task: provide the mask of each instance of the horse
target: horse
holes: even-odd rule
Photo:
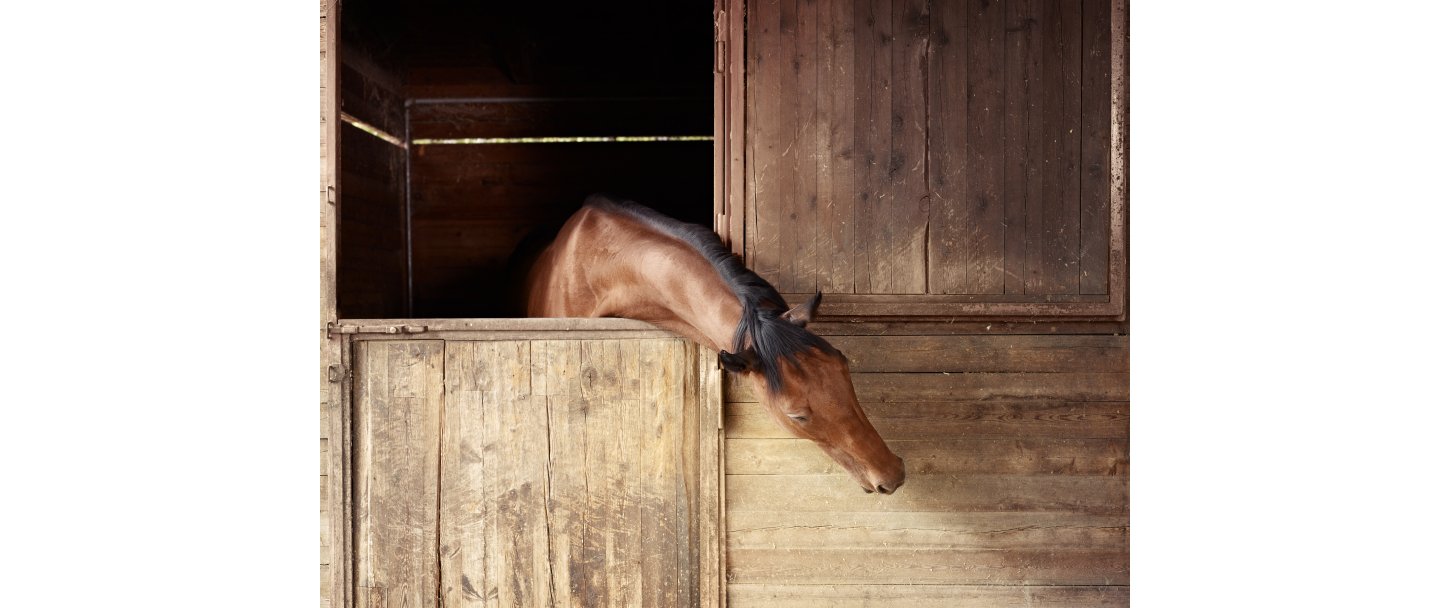
[[[719,366],[750,381],[774,420],[795,436],[811,440],[854,478],[867,493],[893,494],[905,481],[904,462],[886,445],[861,408],[850,378],[847,358],[820,336],[806,329],[816,314],[822,294],[791,308],[775,288],[747,267],[707,228],[675,220],[637,203],[594,194],[572,215],[526,270],[523,288],[527,317],[620,317],[644,320],[719,352]]]

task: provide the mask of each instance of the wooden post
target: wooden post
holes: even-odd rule
[[[348,592],[352,570],[350,545],[347,541],[349,528],[347,451],[350,443],[345,429],[347,369],[343,359],[343,337],[329,334],[328,327],[337,321],[336,277],[338,208],[339,92],[337,66],[339,0],[323,0],[320,5],[320,202],[320,309],[319,313],[321,437],[324,448],[322,455],[321,566],[321,605],[325,608],[342,608],[350,605]]]

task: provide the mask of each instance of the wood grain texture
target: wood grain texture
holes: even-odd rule
[[[439,435],[444,386],[442,341],[419,340],[406,342],[366,343],[359,346],[356,406],[357,433],[356,462],[356,597],[359,606],[436,606],[438,586],[438,523]]]
[[[781,161],[788,176],[782,183],[776,219],[780,231],[779,254],[781,269],[777,287],[796,292],[813,291],[816,284],[815,238],[817,195],[816,100],[817,96],[816,49],[817,2],[809,0],[781,0],[779,30],[782,58],[779,114],[789,130],[782,132],[786,139]]]
[[[1079,293],[1080,231],[1079,199],[1080,195],[1079,173],[1081,146],[1080,110],[1081,82],[1081,19],[1079,3],[1043,0],[1038,11],[1043,35],[1037,39],[1043,44],[1041,53],[1042,115],[1040,173],[1043,188],[1041,200],[1041,293]]]
[[[912,440],[890,442],[891,449],[906,462],[908,475],[947,473],[956,474],[1093,475],[1127,475],[1127,441],[1118,439],[969,437],[960,439]],[[840,468],[811,441],[800,439],[767,438],[738,438],[727,441],[726,474],[772,475],[781,474],[804,474],[835,475]]]
[[[944,3],[932,6],[930,17],[929,71],[932,77],[928,80],[929,132],[932,137],[928,171],[930,178],[930,238],[927,244],[927,268],[931,293],[972,293],[967,284],[973,273],[968,270],[970,250],[977,235],[967,236],[978,226],[969,217],[968,201],[967,122],[971,112],[967,107],[970,85],[968,77],[969,46],[974,41],[967,36],[967,18],[961,14],[965,3]]]
[[[886,176],[889,183],[889,195],[883,208],[886,212],[882,225],[887,236],[884,249],[879,249],[872,275],[872,293],[919,294],[927,291],[927,269],[926,234],[931,202],[928,192],[927,163],[931,141],[928,129],[927,88],[932,76],[928,72],[928,51],[930,40],[930,21],[929,4],[924,0],[894,0],[892,4],[893,38],[891,50],[890,131]]]
[[[772,548],[805,549],[820,547],[863,550],[886,547],[933,549],[1004,550],[1019,549],[1046,550],[1126,550],[1128,543],[1128,519],[1125,515],[1053,514],[1016,512],[938,513],[914,513],[906,517],[899,513],[879,512],[810,512],[766,511],[732,516],[727,523],[731,548]]]
[[[896,296],[954,296],[916,307],[889,302],[830,308],[824,314],[850,316],[1121,317],[1125,294],[1108,280],[1126,244],[1116,223],[1124,203],[1105,193],[1109,157],[1116,159],[1123,143],[1107,128],[1108,108],[1118,89],[1107,87],[1106,70],[1119,57],[1106,51],[1119,46],[1103,7],[1041,0],[959,3],[859,0],[849,3],[758,0],[750,3],[747,113],[750,230],[744,247],[748,262],[785,292]]]
[[[550,600],[547,514],[544,501],[548,486],[548,430],[543,402],[531,393],[530,343],[522,341],[449,342],[447,356],[448,391],[444,407],[440,509],[441,593],[446,606],[483,605],[544,605]]]
[[[853,372],[1128,372],[1128,340],[1125,336],[839,336],[830,338],[830,342],[847,356]]]
[[[1066,401],[1126,401],[1128,397],[1127,373],[980,373],[923,372],[919,373],[870,373],[852,374],[858,400],[863,404],[890,401],[982,401],[1043,400]],[[732,375],[725,384],[725,400],[732,403],[759,401],[750,385]]]
[[[730,607],[735,608],[770,607],[775,608],[804,608],[822,606],[847,606],[862,608],[1096,608],[1127,606],[1130,600],[1127,586],[936,585],[914,585],[894,584],[872,585],[812,585],[736,584],[730,586]]]
[[[720,375],[708,353],[674,336],[579,340],[567,332],[535,332],[532,339],[454,340],[356,340],[358,399],[358,583],[354,598],[359,606],[434,605],[719,606],[723,600]],[[329,488],[323,476],[322,501],[329,502]]]
[[[851,293],[872,293],[889,290],[888,266],[881,253],[889,250],[890,197],[889,178],[891,122],[892,54],[894,26],[890,4],[866,0],[855,0],[853,17],[855,46],[854,67],[855,71],[854,138],[853,152],[858,162],[855,177],[855,199],[854,284]]]
[[[1005,165],[1003,157],[1005,114],[1005,7],[1001,1],[970,3],[966,8],[966,98],[963,105],[966,122],[965,163],[966,278],[963,293],[1005,293]],[[956,19],[943,19],[946,24],[956,23]]]
[[[922,474],[909,477],[906,485],[891,496],[862,493],[861,488],[844,476],[802,475],[728,475],[726,500],[729,513],[794,510],[803,511],[950,512],[1006,511],[1119,515],[1126,514],[1128,481],[1124,476]]]
[[[748,191],[746,203],[746,228],[745,259],[750,268],[772,284],[779,284],[782,261],[780,255],[782,229],[779,223],[779,213],[784,203],[782,193],[789,178],[786,168],[787,141],[781,135],[783,122],[778,110],[782,94],[782,73],[785,69],[780,31],[782,0],[750,0],[747,5],[747,21],[748,35],[746,77],[747,106],[746,110]]]
[[[1080,211],[1080,294],[1108,294],[1108,268],[1110,240],[1110,189],[1109,176],[1111,148],[1110,134],[1111,116],[1111,13],[1109,0],[1084,0],[1082,4],[1082,81],[1081,96],[1082,128],[1080,140],[1082,157]]]
[[[869,551],[828,548],[773,550],[740,549],[732,552],[730,578],[741,583],[880,584],[999,584],[1008,580],[1013,585],[1123,585],[1128,581],[1125,552],[1112,550],[1069,551],[1047,550],[877,549]]]
[[[321,468],[322,481],[331,490],[329,498],[321,502],[319,528],[323,547],[320,577],[320,595],[323,606],[343,606],[351,593],[351,554],[349,538],[349,521],[351,513],[346,491],[347,475],[347,397],[345,385],[329,376],[329,370],[344,371],[343,350],[344,339],[328,335],[324,327],[338,319],[336,275],[337,271],[338,215],[335,203],[338,185],[340,134],[339,130],[338,41],[337,26],[339,14],[336,3],[322,1],[319,8],[320,81],[319,136],[320,143],[319,218],[320,279],[319,296],[319,369],[320,437],[330,443]]]
[[[1015,437],[1019,436],[1101,438],[1127,438],[1129,428],[1129,404],[1125,402],[1088,402],[1037,401],[1033,402],[888,402],[861,404],[869,418],[885,440],[946,439],[965,437]],[[727,438],[791,438],[765,411],[760,403],[726,403],[725,429]]]
[[[1129,407],[1127,401],[1128,340],[1122,335],[909,335],[909,327],[825,326],[852,361],[854,383],[868,418],[908,467],[907,483],[892,496],[864,495],[841,469],[809,441],[792,438],[741,383],[727,380],[725,414],[729,598],[740,605],[1126,605],[1128,573]]]
[[[825,292],[837,293],[853,291],[856,223],[856,161],[860,148],[855,139],[856,85],[856,21],[851,1],[819,3],[821,31],[817,33],[823,45],[820,90],[826,92],[818,96],[819,129],[825,133],[826,149],[820,152],[817,187],[821,198],[817,211],[818,257],[817,287]]]

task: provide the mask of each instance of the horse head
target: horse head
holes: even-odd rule
[[[764,406],[776,421],[795,436],[813,441],[858,482],[867,493],[891,494],[905,482],[904,462],[889,449],[860,406],[851,380],[847,358],[817,336],[811,334],[800,349],[773,347],[765,342],[775,337],[754,336],[754,344],[735,353],[721,351],[719,358],[723,369],[742,375],[752,383]],[[821,296],[818,292],[814,298],[779,315],[779,319],[803,332],[818,308]]]

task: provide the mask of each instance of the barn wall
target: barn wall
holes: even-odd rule
[[[735,608],[758,606],[868,605],[873,606],[1118,606],[1128,604],[1128,361],[1126,336],[1090,335],[861,335],[887,330],[872,326],[833,326],[818,329],[850,358],[857,395],[874,425],[907,466],[907,483],[892,496],[864,494],[853,480],[809,441],[793,438],[766,414],[748,384],[726,382],[725,454],[729,605]]]
[[[338,314],[347,318],[380,318],[409,316],[409,306],[405,189],[407,156],[403,148],[379,138],[349,123],[340,128],[339,256],[337,263]],[[388,52],[390,37],[374,26],[365,9],[379,10],[362,4],[347,11],[339,51],[340,111],[400,140],[405,133],[402,71],[396,56]]]
[[[1111,187],[1112,3],[1108,0],[987,2],[748,0],[745,253],[751,266],[786,293],[850,294],[834,302],[966,302],[986,305],[955,310],[968,313],[1082,314],[1063,304],[1110,302],[1113,255],[1121,255],[1121,242],[1114,242]],[[1007,303],[1054,303],[1031,309],[1003,307]],[[930,296],[915,300],[890,296]]]

